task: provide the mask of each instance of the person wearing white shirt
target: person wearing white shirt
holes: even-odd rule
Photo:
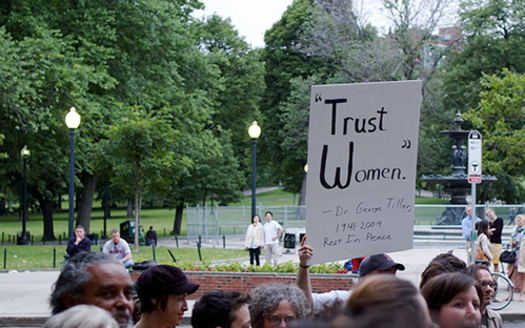
[[[265,217],[267,222],[264,224],[265,244],[266,253],[265,254],[267,264],[273,259],[275,265],[279,264],[281,255],[281,251],[279,247],[279,239],[283,232],[283,229],[279,223],[273,220],[273,213],[269,211],[265,213]]]

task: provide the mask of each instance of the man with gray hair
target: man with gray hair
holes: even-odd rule
[[[129,328],[133,327],[132,315],[134,307],[132,298],[133,282],[122,263],[113,257],[104,253],[92,252],[88,253],[82,252],[71,258],[69,262],[63,269],[54,285],[50,300],[53,315],[80,304],[94,305],[110,312],[121,328]]]

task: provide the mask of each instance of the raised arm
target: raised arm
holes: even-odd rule
[[[296,283],[299,288],[303,291],[311,306],[313,306],[313,302],[312,293],[311,283],[309,273],[309,269],[308,260],[313,254],[313,250],[310,246],[306,244],[306,235],[301,242],[301,246],[298,250],[300,264],[297,276]]]

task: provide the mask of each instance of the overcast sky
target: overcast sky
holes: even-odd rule
[[[271,28],[273,24],[279,20],[288,6],[292,4],[293,0],[201,0],[206,6],[205,11],[196,11],[195,17],[209,16],[215,13],[224,18],[230,18],[233,24],[241,36],[244,36],[246,41],[254,47],[264,47],[264,35],[265,31]],[[374,9],[379,7],[378,0],[362,0],[355,3],[365,7],[358,9],[368,17],[367,20],[377,26],[386,24],[384,18]]]
[[[206,6],[205,11],[198,11],[193,15],[200,18],[215,13],[224,18],[230,18],[234,26],[242,37],[243,35],[246,41],[254,47],[264,47],[264,35],[265,31],[271,28],[273,24],[279,20],[288,6],[292,4],[293,0],[201,0]],[[378,28],[380,33],[386,33],[389,25],[388,20],[379,0],[355,0],[354,5],[359,17],[367,23],[370,23]],[[451,26],[450,22],[443,26]]]
[[[206,8],[204,12],[200,11],[196,13],[196,17],[208,16],[215,13],[224,18],[230,18],[233,24],[241,36],[244,36],[246,41],[254,47],[264,47],[264,35],[265,31],[271,28],[273,24],[280,19],[283,13],[294,0],[204,0],[200,0],[205,4]]]

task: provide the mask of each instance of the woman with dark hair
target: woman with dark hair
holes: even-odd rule
[[[346,304],[345,308],[351,319],[355,322],[357,327],[377,327],[402,328],[406,327],[417,328],[428,328],[432,326],[432,322],[424,299],[414,285],[410,282],[396,277],[392,275],[381,274],[368,277],[361,282],[354,288],[351,296]]]
[[[254,265],[254,258],[256,266],[260,266],[260,255],[261,251],[264,247],[264,228],[260,221],[259,215],[255,214],[252,219],[252,223],[248,226],[246,234],[245,247],[249,251],[250,257],[250,265]]]
[[[422,288],[421,293],[425,299],[433,322],[442,328],[479,328],[481,321],[482,304],[484,297],[482,287],[471,277],[463,273],[444,273],[429,280]]]
[[[140,319],[135,326],[135,328],[158,328],[173,327],[179,325],[183,318],[184,312],[188,310],[186,300],[186,296],[197,291],[199,285],[189,282],[183,272],[179,269],[175,267],[167,265],[159,265],[146,269],[137,280],[135,287],[140,303],[140,307],[142,314]]]
[[[493,257],[491,250],[492,247],[490,243],[489,234],[489,221],[483,220],[476,223],[476,227],[478,235],[476,242],[476,246],[475,257],[476,260],[481,260],[492,261]]]
[[[278,284],[263,284],[253,289],[251,293],[252,301],[249,307],[251,319],[252,327],[257,328],[291,327],[295,326],[298,320],[306,319],[310,312],[310,305],[306,297],[301,289],[294,285]]]

